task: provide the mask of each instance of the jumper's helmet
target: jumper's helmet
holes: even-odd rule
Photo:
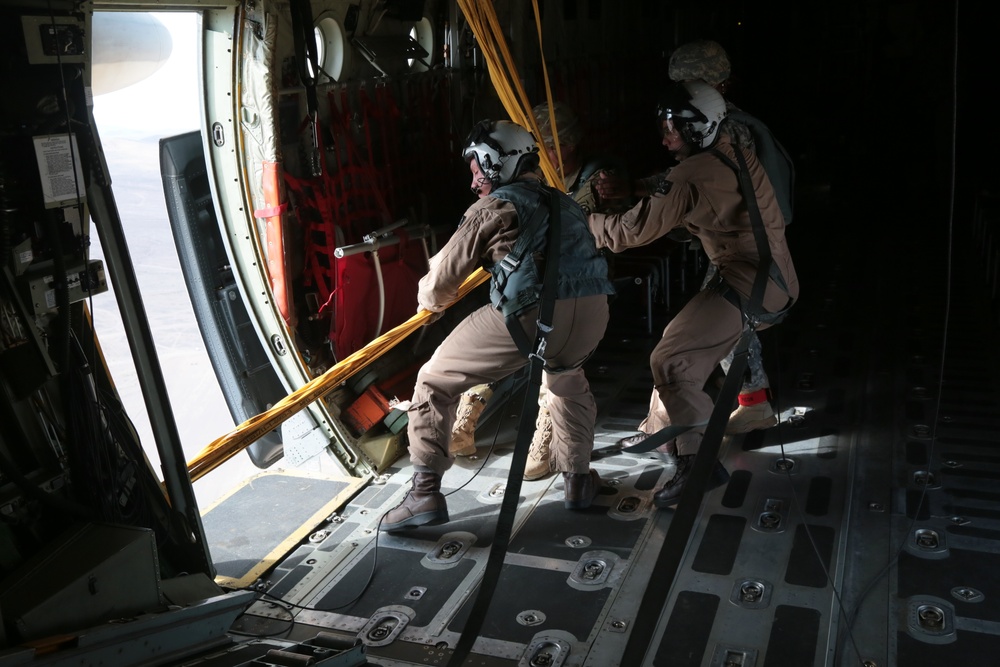
[[[548,103],[543,103],[535,106],[532,110],[541,133],[542,143],[547,144],[553,144],[552,119],[554,115],[560,145],[564,147],[579,145],[582,138],[582,128],[576,114],[568,105],[557,101],[552,104],[552,115],[551,117]]]
[[[539,164],[538,147],[531,133],[519,125],[510,121],[498,121],[484,120],[477,124],[469,134],[462,156],[467,161],[476,159],[481,172],[490,180],[493,188],[509,183],[524,173],[536,169]]]
[[[708,148],[715,142],[720,125],[727,115],[726,103],[721,94],[711,86],[700,80],[693,80],[672,85],[667,91],[657,110],[658,121],[669,121],[677,128],[685,142],[695,148]]]
[[[677,48],[670,57],[668,68],[668,77],[674,81],[681,81],[695,79],[701,79],[713,87],[717,86],[729,79],[731,67],[728,56],[724,48],[715,41],[707,40],[700,40],[687,43]]]

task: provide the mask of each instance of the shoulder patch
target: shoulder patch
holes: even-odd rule
[[[659,178],[656,184],[655,192],[662,195],[668,194],[673,185],[672,181],[668,180],[667,174],[662,174]]]

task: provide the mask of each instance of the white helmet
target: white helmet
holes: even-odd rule
[[[677,128],[685,142],[696,148],[708,148],[716,141],[719,128],[727,113],[726,103],[722,95],[713,87],[701,80],[692,80],[676,84],[669,88],[665,98],[660,104],[657,114],[660,121],[670,120]]]
[[[466,142],[462,155],[466,161],[475,158],[483,175],[489,179],[493,188],[509,183],[523,173],[536,169],[539,163],[538,147],[531,133],[519,125],[510,121],[499,121],[483,120],[472,129]]]

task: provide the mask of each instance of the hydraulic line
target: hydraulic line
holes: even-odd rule
[[[385,288],[379,255],[377,241],[376,245],[371,254],[373,262],[376,278],[379,300],[378,314],[376,327],[374,333],[374,337],[378,337],[381,333],[384,319],[385,307]]]
[[[341,258],[365,252],[371,252],[375,250],[377,246],[371,241],[367,240],[360,243],[337,247],[334,251],[335,258]],[[442,228],[423,227],[405,228],[405,231],[409,239],[417,238],[423,240],[434,237],[438,232],[443,232]],[[378,247],[397,244],[401,241],[400,237],[395,235],[388,235],[378,240]]]

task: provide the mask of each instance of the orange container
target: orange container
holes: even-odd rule
[[[375,385],[370,385],[363,393],[343,414],[343,420],[360,434],[364,433],[377,423],[384,419],[391,409],[389,401],[379,390]]]

